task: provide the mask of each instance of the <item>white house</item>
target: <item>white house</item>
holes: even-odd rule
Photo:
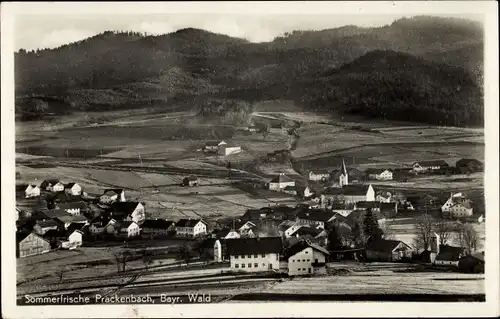
[[[308,179],[311,181],[326,181],[330,179],[330,173],[327,171],[319,171],[321,170],[315,171],[311,170],[310,172],[309,170]]]
[[[329,252],[324,248],[308,241],[300,241],[288,249],[285,257],[288,262],[288,275],[292,276],[303,275],[326,274],[326,257],[329,256]]]
[[[231,230],[231,232],[230,230],[226,236],[224,236],[224,239],[232,239],[239,238],[242,236],[239,233],[233,230]]]
[[[456,203],[452,205],[449,209],[449,215],[452,217],[458,218],[469,217],[473,215],[473,209],[469,204],[464,202],[465,203]]]
[[[56,204],[56,207],[74,216],[78,216],[82,214],[82,210],[86,210],[86,204],[82,201],[78,201],[80,202],[72,202],[60,203]]]
[[[240,146],[224,144],[218,147],[218,154],[222,156],[226,156],[239,153],[242,151]]]
[[[81,246],[82,244],[82,242],[83,232],[79,230],[75,230],[69,235],[68,240],[68,241],[62,243],[62,248],[73,249]]]
[[[280,191],[288,186],[295,186],[295,181],[293,180],[284,174],[282,172],[281,174],[272,179],[268,184],[268,186],[269,190]]]
[[[118,235],[126,236],[128,238],[135,237],[140,235],[140,227],[136,222],[132,221],[124,221],[117,224],[118,226],[119,224],[118,231]]]
[[[40,189],[42,189],[46,191],[53,191],[53,186],[59,183],[59,180],[57,179],[46,179],[48,180],[44,180],[40,185]]]
[[[442,205],[441,210],[444,213],[449,213],[451,212],[451,208],[456,204],[460,203],[466,205],[468,205],[468,201],[466,197],[461,193],[460,192],[458,193],[451,193],[450,196],[444,204]]]
[[[427,161],[417,162],[413,163],[412,167],[412,171],[416,173],[426,172],[431,171],[438,170],[449,166],[447,162],[443,160],[435,160],[433,161]]]
[[[465,251],[464,248],[445,245],[439,245],[438,248],[437,254],[434,260],[433,259],[433,264],[443,266],[453,266],[458,267],[458,263],[459,259],[465,255]]]
[[[344,159],[342,159],[342,162],[341,173],[339,177],[339,186],[342,187],[346,185],[349,185],[349,178],[347,169],[345,165]]]
[[[31,185],[31,184],[27,186],[25,190],[25,198],[32,198],[40,196],[40,188],[36,185]]]
[[[379,169],[368,169],[367,168],[366,173],[368,173],[368,177],[371,179],[382,180],[392,180],[393,178],[393,174],[392,170],[388,169],[383,169],[385,170]]]
[[[250,221],[248,221],[246,222],[238,228],[238,232],[241,236],[241,234],[246,234],[253,229],[256,228],[256,224]]]
[[[139,202],[114,202],[111,206],[108,212],[116,219],[121,220],[133,221],[141,225],[145,218],[145,208],[143,204]]]
[[[297,225],[303,225],[310,226],[316,228],[320,228],[324,229],[326,224],[327,223],[335,219],[336,212],[317,209],[309,209],[307,210],[303,210],[298,213],[296,217]]]
[[[59,182],[54,185],[50,187],[50,191],[53,192],[60,192],[64,191],[64,184],[60,182]]]
[[[107,205],[111,204],[115,202],[126,202],[125,193],[123,189],[105,189],[103,195],[100,196],[99,200],[101,204],[105,204]]]
[[[230,239],[226,240],[226,247],[230,262],[230,268],[232,271],[253,272],[261,272],[273,270],[279,271],[280,262],[279,259],[280,253],[282,249],[282,242],[280,237],[266,237],[262,238],[259,237],[255,238],[248,238]]]
[[[141,225],[142,231],[142,235],[145,237],[155,238],[156,237],[164,237],[168,235],[169,231],[173,230],[175,224],[173,221],[169,221],[162,219],[146,219]]]
[[[204,152],[210,152],[217,153],[220,146],[228,144],[224,141],[208,141],[203,148]]]
[[[69,195],[77,196],[78,195],[82,195],[82,188],[79,184],[75,183],[70,183],[66,185],[65,186],[65,192]]]
[[[292,234],[296,232],[299,228],[303,226],[302,224],[298,224],[297,222],[291,226],[290,227],[286,229],[284,233],[287,238],[291,237]]]
[[[186,237],[194,237],[203,235],[207,234],[207,224],[203,220],[197,219],[180,219],[175,225],[176,235]]]

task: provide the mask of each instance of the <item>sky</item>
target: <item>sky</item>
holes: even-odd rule
[[[389,14],[380,15],[360,14],[344,14],[340,15],[324,14],[281,15],[231,14],[180,14],[94,15],[17,15],[14,22],[14,43],[16,51],[21,48],[28,50],[40,48],[51,48],[90,37],[108,30],[136,31],[156,35],[170,33],[183,28],[192,27],[246,39],[252,42],[260,42],[271,41],[275,37],[294,30],[319,30],[349,25],[353,25],[370,27],[387,25],[403,17],[409,17],[413,15]],[[447,16],[463,17],[479,21],[478,15],[449,15]]]

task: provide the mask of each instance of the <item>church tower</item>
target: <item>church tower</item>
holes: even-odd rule
[[[440,247],[439,246],[440,239],[438,234],[434,233],[431,235],[430,242],[430,262],[433,263],[434,263],[435,260],[437,255],[439,254]]]
[[[342,157],[342,161],[341,174],[339,178],[339,183],[340,187],[342,187],[346,185],[348,185],[348,173],[346,168],[344,159]]]

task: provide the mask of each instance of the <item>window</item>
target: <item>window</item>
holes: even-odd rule
[[[310,262],[310,259],[307,259],[307,262]]]
[[[235,255],[234,258],[237,259],[238,259],[238,255]]]
[[[248,268],[251,268],[252,266],[252,264],[250,263],[248,263]]]
[[[280,255],[276,254],[276,260],[280,261],[279,260],[279,256]]]
[[[308,254],[308,251],[305,251],[306,254]]]
[[[244,259],[245,257],[245,255],[241,255],[241,258]]]
[[[251,255],[247,255],[247,258],[252,258],[252,256]]]
[[[239,268],[239,264],[235,264],[235,268]]]
[[[258,263],[254,263],[254,267],[257,268],[258,268]]]
[[[261,257],[264,258],[265,258],[265,254],[262,254]]]
[[[265,267],[267,265],[264,263],[263,262],[262,267]]]
[[[258,254],[256,254],[255,253],[254,258],[258,258]]]
[[[245,268],[245,264],[241,264],[241,268]]]

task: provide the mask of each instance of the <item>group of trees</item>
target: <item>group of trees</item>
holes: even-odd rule
[[[365,248],[371,241],[386,238],[386,235],[378,223],[373,214],[371,209],[368,209],[364,214],[360,214],[351,229],[345,227],[334,221],[328,224],[326,229],[328,233],[328,248],[331,250],[339,249],[353,246],[357,248]]]
[[[438,235],[439,240],[438,245],[447,245],[450,243],[454,236],[459,245],[464,248],[466,253],[470,254],[476,250],[480,239],[478,234],[472,224],[468,223],[457,222],[441,219],[436,220],[430,214],[424,214],[417,218],[417,222],[415,225],[417,236],[414,244],[417,249],[421,249],[428,250],[430,246],[432,237],[434,233]]]
[[[51,50],[40,50],[35,55],[22,50],[15,54],[16,72],[16,94],[21,95],[36,93],[66,99],[70,109],[82,107],[111,105],[122,107],[144,103],[163,103],[205,94],[209,97],[230,98],[250,101],[288,98],[311,110],[323,110],[391,119],[419,121],[447,125],[482,124],[482,102],[478,66],[482,66],[482,28],[473,23],[439,18],[421,18],[401,21],[382,28],[360,28],[352,26],[320,31],[296,31],[267,43],[250,43],[245,40],[195,29],[186,29],[160,36],[150,36],[133,32],[118,32],[108,31],[96,36]],[[244,106],[221,116],[227,121],[244,122],[247,114]]]

